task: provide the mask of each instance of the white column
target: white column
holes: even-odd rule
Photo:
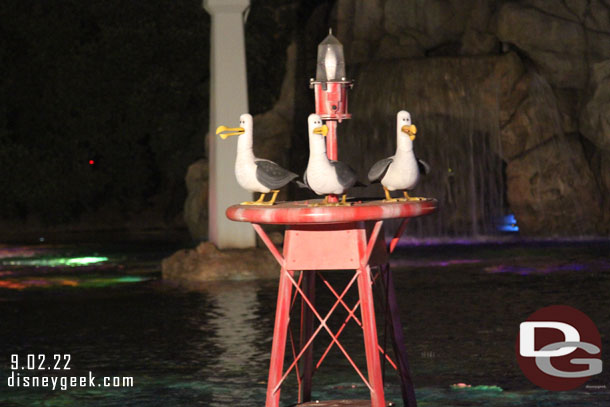
[[[204,0],[204,8],[211,16],[210,79],[210,123],[209,146],[209,238],[219,249],[255,247],[255,232],[248,223],[234,222],[227,219],[225,215],[226,208],[234,204],[252,200],[252,194],[242,189],[237,183],[234,173],[237,137],[231,137],[222,141],[215,133],[217,126],[238,127],[240,114],[248,112],[247,86],[243,13],[249,5],[249,0]]]

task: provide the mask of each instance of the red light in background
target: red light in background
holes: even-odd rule
[[[88,161],[89,165],[94,165],[95,163],[95,161],[91,159],[91,160]]]

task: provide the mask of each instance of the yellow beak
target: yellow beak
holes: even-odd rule
[[[325,125],[323,125],[323,126],[315,128],[313,131],[313,133],[318,134],[320,134],[324,136],[324,137],[327,135],[328,131],[328,127]]]
[[[406,125],[401,128],[401,131],[409,135],[410,139],[413,140],[416,138],[417,129],[415,125],[412,125],[408,126]]]
[[[228,138],[229,136],[240,135],[244,133],[245,129],[241,127],[235,128],[230,128],[220,125],[217,129],[215,134],[219,134],[221,138],[224,139]],[[225,132],[231,132],[229,133],[223,133]]]

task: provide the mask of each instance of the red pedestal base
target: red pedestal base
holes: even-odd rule
[[[383,382],[382,362],[392,366],[400,377],[404,406],[415,407],[416,401],[402,331],[392,275],[388,262],[388,252],[392,252],[409,219],[405,216],[394,238],[387,248],[381,233],[384,220],[365,222],[368,216],[354,207],[330,209],[340,211],[348,218],[354,214],[352,222],[334,223],[313,223],[310,218],[328,219],[313,212],[307,207],[300,207],[296,217],[303,215],[303,222],[295,223],[295,213],[288,213],[285,208],[276,208],[291,220],[285,233],[284,245],[282,255],[258,223],[253,223],[253,227],[281,266],[280,277],[266,399],[266,407],[279,407],[281,386],[292,371],[296,372],[299,389],[299,404],[311,402],[312,377],[315,370],[319,368],[330,349],[336,346],[343,354],[370,391],[370,407],[382,407],[386,405]],[[361,371],[341,343],[340,336],[347,323],[352,320],[362,328],[366,358],[366,372]],[[391,335],[395,361],[379,344],[374,305],[373,284],[380,284],[385,295],[384,299],[387,327]],[[337,299],[325,315],[321,315],[315,304],[315,281],[319,278]],[[321,270],[355,270],[347,286],[340,291],[336,290],[324,276]],[[257,210],[246,213],[236,206],[226,211],[230,219],[245,221],[264,218],[269,223],[281,223],[276,216],[264,216]],[[298,347],[289,331],[290,311],[297,297],[301,297],[301,322]],[[410,210],[418,214],[435,210],[435,200],[420,203],[404,203],[393,209],[399,213]],[[324,330],[332,340],[317,362],[313,358],[313,345],[315,337]],[[327,323],[336,309],[344,309],[349,313],[340,328],[334,333]],[[352,306],[347,305],[344,298],[351,286],[357,286],[359,300]],[[285,369],[284,363],[287,341],[290,345],[294,361]],[[405,208],[410,205],[421,205],[421,208]],[[370,203],[362,210],[371,211]],[[327,212],[328,208],[320,208],[319,212]],[[317,324],[314,330],[314,320]]]

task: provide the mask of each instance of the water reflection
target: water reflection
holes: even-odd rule
[[[258,338],[258,328],[254,325],[256,318],[256,311],[259,306],[255,289],[251,284],[239,284],[241,285],[217,286],[213,289],[207,290],[215,307],[215,317],[211,322],[215,327],[217,343],[223,350],[218,357],[215,364],[212,368],[221,368],[230,372],[240,372],[249,365],[251,361],[256,359],[256,347],[253,342]]]
[[[200,289],[209,297],[208,317],[205,328],[213,333],[207,338],[212,341],[216,351],[213,359],[208,359],[200,373],[203,380],[211,385],[213,389],[210,401],[212,406],[241,405],[247,406],[250,400],[264,400],[266,388],[266,377],[269,361],[270,341],[272,326],[266,323],[268,308],[262,307],[261,300],[267,302],[271,301],[276,288],[273,284],[257,282],[213,282],[206,285]],[[235,397],[239,393],[242,404]]]

